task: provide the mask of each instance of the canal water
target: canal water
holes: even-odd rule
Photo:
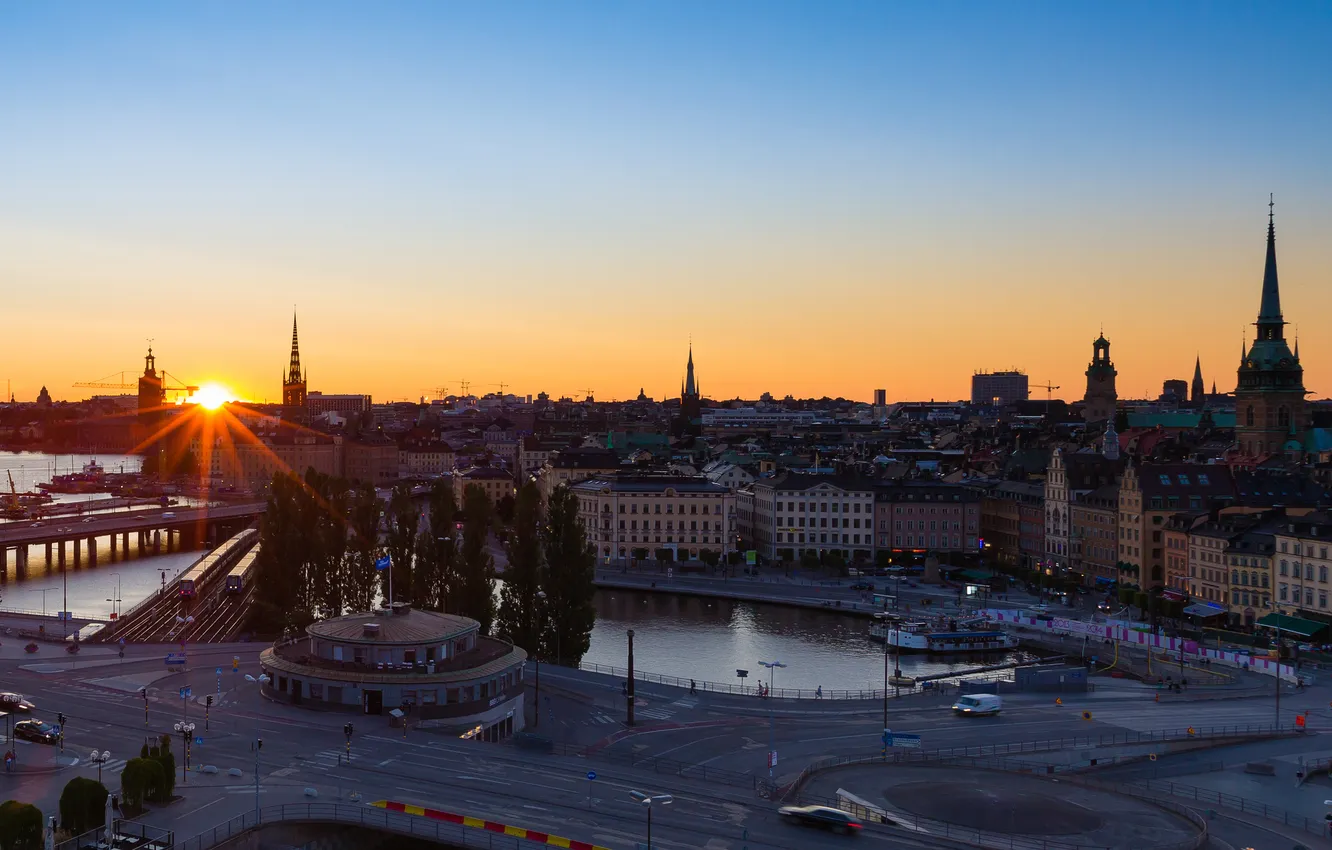
[[[635,670],[709,682],[738,684],[737,669],[748,670],[747,684],[753,685],[760,676],[766,685],[770,674],[759,662],[779,661],[787,666],[776,669],[775,687],[834,690],[883,689],[884,646],[868,640],[869,619],[819,610],[636,591],[604,590],[596,594],[597,620],[585,662],[625,669],[627,658],[627,630],[634,629]],[[900,655],[903,675],[919,676],[1017,660],[1023,653],[988,653],[968,656]]]
[[[72,544],[66,546],[66,573],[61,573],[53,553],[52,564],[46,564],[44,546],[29,547],[29,565],[26,577],[20,578],[12,551],[0,576],[0,609],[52,613],[65,609],[80,617],[108,618],[114,610],[126,610],[161,587],[163,574],[168,583],[205,553],[196,550],[155,556],[139,556],[133,544],[128,560],[118,547],[115,563],[111,562],[109,538],[98,538],[98,566],[89,567],[86,549],[79,569],[73,567]],[[38,483],[49,483],[55,475],[81,471],[86,463],[95,459],[108,473],[137,472],[141,467],[141,458],[133,455],[55,455],[33,452],[0,452],[0,491],[8,493],[10,474],[19,493],[36,492]],[[53,494],[53,504],[84,503],[87,510],[96,510],[97,503],[110,498],[108,494]],[[78,523],[79,517],[54,517],[44,521],[53,526]]]

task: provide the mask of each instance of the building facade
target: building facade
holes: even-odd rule
[[[514,496],[515,490],[514,480],[511,474],[505,470],[492,467],[475,467],[455,474],[455,486],[464,491],[470,486],[477,486],[484,492],[492,505],[496,505],[502,498]]]
[[[282,381],[282,420],[295,425],[304,426],[309,424],[309,412],[306,404],[307,394],[307,374],[303,373],[300,361],[296,318],[294,314],[293,319],[293,331],[289,364],[288,370]]]
[[[398,479],[399,465],[399,450],[396,442],[380,434],[364,434],[345,441],[343,445],[344,476],[351,481],[368,483],[376,487],[390,486]]]
[[[971,390],[971,404],[979,406],[990,406],[1005,407],[1029,399],[1028,376],[1020,371],[1001,371],[997,372],[979,371],[972,375]]]
[[[332,412],[349,419],[370,411],[373,404],[371,395],[353,394],[326,394],[316,391],[310,391],[305,395],[307,412],[311,418]]]
[[[1234,483],[1229,467],[1222,465],[1192,464],[1144,464],[1129,466],[1121,482],[1119,497],[1119,553],[1121,580],[1136,584],[1143,589],[1166,586],[1166,523],[1170,517],[1182,511],[1209,511],[1226,507],[1234,502]],[[1196,563],[1190,558],[1190,567]]]
[[[1326,511],[1317,511],[1298,517],[1289,518],[1274,531],[1277,594],[1274,602],[1278,612],[1325,622],[1332,622],[1332,613],[1328,606],[1332,586],[1329,582],[1329,573],[1332,569],[1329,553],[1332,549],[1332,514]]]
[[[560,485],[570,486],[580,481],[595,477],[613,475],[618,472],[621,466],[619,457],[614,451],[602,448],[570,447],[558,450],[550,455],[538,476],[539,487],[544,501],[549,499],[550,495]]]
[[[799,474],[787,472],[773,478],[763,478],[737,491],[737,511],[741,539],[768,560],[783,558],[798,560],[806,550],[818,553],[836,551],[847,561],[872,558],[874,543],[875,492],[869,481],[855,476]]]
[[[589,545],[593,547],[599,560],[606,562],[634,557],[634,550],[673,550],[676,561],[697,561],[705,550],[723,556],[735,549],[737,529],[736,497],[725,488],[699,477],[620,474],[593,478],[574,483],[570,488],[578,500],[579,513]]]
[[[1119,460],[1090,452],[1067,452],[1057,448],[1051,455],[1044,488],[1045,527],[1044,540],[1045,553],[1044,566],[1054,574],[1072,568],[1072,506],[1075,499],[1105,485],[1117,482],[1123,465]]]
[[[879,548],[898,551],[949,553],[974,553],[979,551],[981,496],[975,489],[957,484],[907,481],[894,484],[881,484],[874,486]]]
[[[1073,497],[1070,508],[1070,535],[1069,548],[1071,569],[1082,576],[1083,583],[1090,586],[1111,584],[1118,581],[1118,500],[1119,486],[1114,483],[1106,483],[1092,491]]]

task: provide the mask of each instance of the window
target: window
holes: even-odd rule
[[[1284,576],[1288,575],[1288,562],[1284,559],[1280,561],[1279,569],[1280,575]]]
[[[1197,477],[1198,479],[1198,483],[1202,486],[1210,486],[1210,482],[1208,474],[1204,473],[1198,473]]]
[[[1170,486],[1171,480],[1168,474],[1159,474],[1159,479],[1160,483],[1164,486]]]
[[[1190,482],[1187,475],[1182,473],[1178,475],[1178,480],[1181,486],[1189,486]]]

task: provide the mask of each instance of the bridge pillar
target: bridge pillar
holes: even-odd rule
[[[97,567],[97,545],[96,538],[89,537],[87,542],[89,561],[90,567]]]
[[[115,562],[117,547],[117,538],[114,533],[109,536],[110,552],[110,556],[111,564]]]
[[[129,532],[124,532],[122,538],[122,549],[124,558],[128,560],[130,547],[129,542]]]
[[[8,548],[6,547],[0,546],[0,573],[3,573],[7,571],[8,554]]]
[[[161,554],[161,529],[157,529],[152,532],[152,540],[153,554],[157,555]]]
[[[15,554],[16,556],[16,568],[18,576],[21,578],[26,576],[28,564],[28,549],[26,545],[21,545],[16,548]]]
[[[58,564],[63,571],[65,565],[66,555],[66,546],[65,541],[62,540],[57,543],[58,560]]]
[[[47,566],[49,567],[52,561],[52,544],[48,542],[45,545],[45,558]]]
[[[76,570],[80,567],[81,557],[81,541],[78,537],[73,540],[73,564]]]

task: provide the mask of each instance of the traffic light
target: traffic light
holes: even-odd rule
[[[344,725],[343,730],[345,735],[347,739],[351,738],[353,734],[353,724],[349,722]]]
[[[214,698],[213,695],[206,695],[206,707],[211,707]]]
[[[263,741],[262,738],[258,738],[257,743],[256,750],[261,750],[263,745]]]
[[[57,714],[57,724],[63,728],[66,722],[66,716],[62,712]]]

